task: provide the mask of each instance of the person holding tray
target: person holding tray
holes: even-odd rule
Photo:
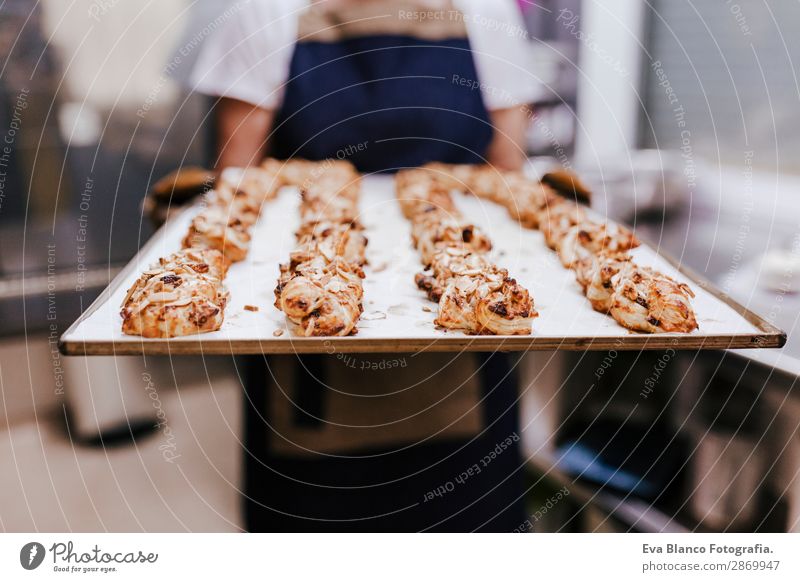
[[[193,75],[193,88],[215,98],[217,169],[257,165],[264,157],[349,160],[362,172],[390,172],[431,162],[492,164],[503,169],[520,169],[525,160],[526,105],[536,97],[538,86],[524,68],[525,34],[517,6],[510,0],[404,0],[252,1],[229,9],[225,23],[206,39]],[[500,354],[340,354],[331,345],[328,355],[242,358],[245,383],[245,526],[252,531],[512,531],[525,521],[518,407],[517,357]]]

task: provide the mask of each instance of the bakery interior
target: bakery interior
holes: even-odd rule
[[[761,5],[661,0],[540,0],[533,9],[520,1],[529,66],[543,86],[526,131],[527,152],[536,167],[568,166],[591,189],[591,207],[636,229],[636,234],[713,283],[717,289],[788,333],[785,347],[765,350],[531,351],[519,363],[531,380],[521,394],[521,430],[531,532],[800,532],[800,389],[800,339],[795,332],[800,306],[800,146],[796,60],[800,58],[800,41],[785,24],[800,20],[800,4],[785,2]],[[207,98],[192,91],[187,80],[201,43],[231,2],[177,0],[167,3],[7,0],[0,7],[0,128],[9,147],[0,159],[0,469],[0,531],[236,532],[245,529],[240,508],[242,392],[236,361],[226,356],[129,356],[65,357],[59,352],[58,339],[155,232],[144,201],[155,183],[177,167],[205,166],[213,140]]]

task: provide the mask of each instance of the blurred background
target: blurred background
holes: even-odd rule
[[[689,353],[535,353],[520,361],[528,381],[522,420],[529,472],[532,531],[800,531],[800,390],[800,342],[794,332],[800,312],[800,125],[799,41],[791,25],[800,21],[798,2],[720,2],[716,0],[521,0],[530,70],[542,86],[527,132],[529,153],[537,167],[562,166],[576,170],[594,191],[593,206],[635,226],[637,234],[713,282],[723,291],[790,334],[783,350]],[[223,25],[233,1],[7,0],[0,5],[0,428],[0,530],[234,531],[239,529],[240,381],[231,358],[62,358],[57,351],[57,339],[154,232],[141,206],[151,184],[176,167],[205,164],[211,148],[207,100],[193,93],[186,82],[203,40]]]

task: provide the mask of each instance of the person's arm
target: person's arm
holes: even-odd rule
[[[218,150],[213,161],[213,169],[217,174],[227,167],[245,167],[259,164],[264,156],[268,136],[273,124],[274,112],[242,101],[223,97],[216,107],[215,130]],[[179,208],[207,190],[209,182],[214,179],[215,174],[199,168],[180,168],[156,183],[143,201],[144,212],[148,214],[155,226],[159,226],[165,222],[171,209]]]
[[[217,106],[216,115],[216,124],[217,156],[215,160],[215,170],[220,171],[228,167],[245,167],[258,164],[264,156],[266,149],[268,136],[274,120],[274,111],[262,108],[236,99],[222,98]]]
[[[494,130],[494,135],[487,152],[488,163],[502,170],[521,170],[526,159],[525,133],[528,122],[525,108],[519,107],[500,109],[490,111],[490,117]]]
[[[482,0],[453,0],[455,7],[463,13],[477,74],[485,104],[495,129],[494,137],[488,150],[488,161],[501,168],[519,170],[526,160],[525,135],[530,119],[530,108],[525,105],[534,103],[542,97],[541,81],[533,72],[531,56],[532,46],[527,39],[526,28],[517,2],[510,0],[496,0],[489,2]],[[498,34],[499,27],[489,27],[484,24],[487,20],[497,24],[502,23],[502,30],[515,32],[512,34]]]

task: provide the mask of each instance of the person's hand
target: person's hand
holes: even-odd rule
[[[580,202],[590,205],[592,195],[591,191],[579,178],[574,172],[566,169],[560,169],[544,174],[541,179],[542,183],[546,184],[562,195],[569,198],[573,198]]]
[[[199,167],[186,167],[174,171],[157,181],[153,186],[143,201],[143,212],[148,215],[155,226],[160,226],[165,222],[172,211],[180,208],[197,196],[213,188],[216,178],[215,173]]]

